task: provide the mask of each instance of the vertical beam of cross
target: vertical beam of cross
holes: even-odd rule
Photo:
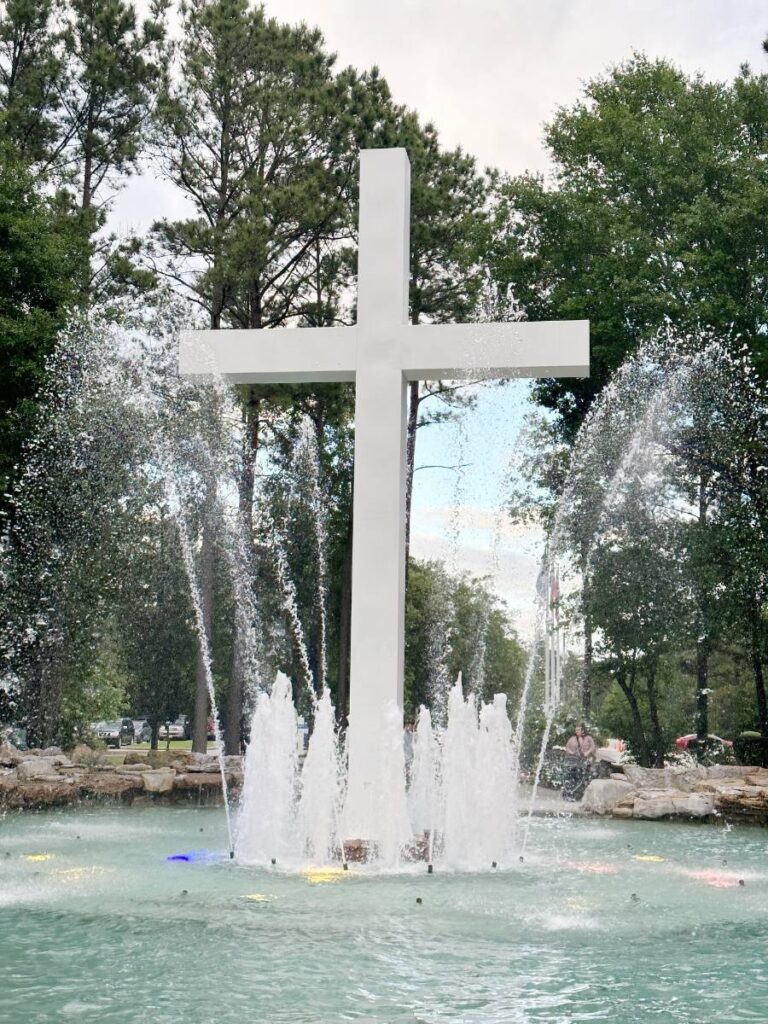
[[[405,149],[368,151],[361,153],[357,322],[360,329],[356,389],[350,672],[349,790],[347,804],[347,826],[355,836],[369,837],[376,821],[369,816],[382,755],[376,744],[387,703],[395,702],[402,710],[404,664],[406,379],[392,357],[397,345],[397,329],[408,324],[410,230],[410,168]]]

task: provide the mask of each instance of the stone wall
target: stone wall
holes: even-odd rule
[[[648,769],[633,765],[625,765],[608,779],[593,780],[588,787],[581,802],[581,809],[587,813],[612,816],[616,818],[656,820],[673,819],[736,820],[763,825],[768,824],[768,770],[757,767],[720,765],[707,767]]]
[[[35,751],[21,751],[3,745],[0,749],[0,809],[23,808],[40,808],[95,801],[144,802],[189,802],[205,804],[222,802],[222,785],[217,758],[213,755],[171,750],[127,753],[123,764],[118,764],[106,754],[81,745],[67,755],[57,748]],[[227,757],[225,761],[227,781],[231,794],[238,794],[242,784],[242,757]]]

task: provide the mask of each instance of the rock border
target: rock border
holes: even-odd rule
[[[114,764],[106,754],[81,745],[68,754],[55,747],[42,750],[20,751],[8,746],[0,746],[0,810],[31,809],[104,802],[133,804],[194,802],[199,805],[221,805],[223,801],[221,776],[216,756],[185,751],[168,751],[128,752],[123,764]],[[225,760],[225,774],[231,793],[237,797],[242,787],[242,757],[228,756]]]
[[[625,764],[608,779],[594,779],[587,788],[580,805],[584,813],[621,819],[648,820],[699,820],[720,821],[725,820],[768,826],[768,770],[755,766],[719,765],[704,767],[650,769]]]

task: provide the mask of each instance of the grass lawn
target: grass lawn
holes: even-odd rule
[[[177,740],[171,739],[169,749],[174,750],[191,750],[192,744],[192,740]],[[150,750],[150,745],[148,741],[144,743],[135,743],[128,746],[127,749],[136,750]],[[167,741],[163,740],[158,740],[158,750],[166,750]]]
[[[127,752],[148,752],[151,744],[147,743],[136,743],[125,745],[120,748],[108,748],[104,751],[113,759],[118,759],[121,764]],[[158,751],[164,751],[169,748],[171,751],[178,750],[191,750],[192,740],[171,740],[168,748],[165,741],[161,740],[158,744]],[[215,745],[211,740],[206,743],[206,749],[211,752]]]

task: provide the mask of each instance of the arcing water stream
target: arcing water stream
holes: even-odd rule
[[[321,488],[312,430],[306,424],[298,434],[293,456],[297,471],[289,473],[287,502],[299,502],[311,517],[320,622],[314,681],[294,582],[290,576],[283,523],[273,521],[260,556],[272,555],[271,576],[279,591],[278,601],[290,616],[294,660],[313,691],[296,695],[312,709],[313,729],[305,759],[300,758],[298,715],[290,680],[275,673],[276,661],[259,620],[258,597],[262,583],[256,579],[247,525],[236,515],[241,442],[238,409],[229,389],[221,381],[203,387],[175,377],[172,329],[154,346],[139,335],[101,328],[71,339],[60,355],[59,394],[46,429],[31,450],[27,472],[16,497],[15,545],[4,548],[5,570],[21,594],[3,637],[8,664],[14,664],[13,686],[37,660],[50,665],[61,655],[63,632],[56,605],[77,572],[77,558],[102,543],[105,565],[119,537],[124,509],[138,506],[141,526],[154,529],[158,500],[177,522],[178,555],[184,570],[206,676],[226,796],[225,762],[205,618],[197,525],[203,512],[200,495],[210,489],[210,505],[240,621],[237,652],[246,677],[252,714],[243,797],[235,822],[226,813],[230,849],[244,862],[296,866],[346,857],[346,845],[362,840],[375,861],[389,870],[416,856],[445,869],[482,869],[509,864],[528,839],[532,801],[522,830],[519,823],[518,780],[527,715],[537,697],[540,645],[546,629],[540,613],[512,729],[509,707],[501,694],[485,704],[476,679],[467,696],[460,680],[451,687],[445,669],[445,630],[434,617],[431,707],[421,707],[409,753],[403,747],[402,726],[395,708],[382,719],[379,784],[375,796],[381,834],[374,836],[351,835],[345,812],[346,757],[325,678],[326,618],[325,614],[326,562]],[[733,389],[733,357],[712,341],[697,349],[651,344],[623,367],[585,421],[551,532],[552,558],[566,558],[575,521],[590,541],[581,571],[590,572],[590,547],[607,532],[628,482],[651,489],[657,485],[659,438],[674,436],[690,418],[693,399],[708,388]],[[65,498],[70,480],[86,481],[91,490],[74,491],[72,503],[49,513],[45,490],[59,481]],[[534,779],[535,795],[557,706],[549,704]],[[76,521],[78,532],[67,535],[60,524]],[[101,514],[112,507],[116,526]],[[84,492],[94,508],[82,506]]]

